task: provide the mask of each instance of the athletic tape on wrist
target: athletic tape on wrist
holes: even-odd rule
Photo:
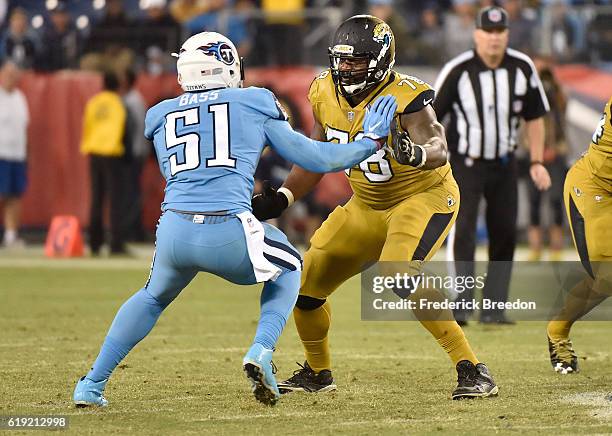
[[[295,201],[293,193],[288,189],[284,187],[282,187],[277,190],[278,193],[281,193],[285,195],[288,201],[288,205],[287,207],[291,206],[294,202]]]
[[[421,161],[417,166],[416,164],[415,168],[420,168],[424,166],[426,162],[426,158],[427,156],[425,148],[423,146],[416,144],[411,145],[414,147],[419,147],[421,150]]]

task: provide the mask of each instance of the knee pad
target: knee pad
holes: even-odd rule
[[[326,301],[326,299],[320,299],[303,295],[299,295],[295,306],[302,310],[309,311],[314,310],[322,306]]]

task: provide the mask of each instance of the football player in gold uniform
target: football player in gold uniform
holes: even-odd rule
[[[567,174],[564,186],[564,199],[573,239],[583,265],[589,275],[574,287],[567,295],[563,307],[554,319],[549,322],[547,329],[550,357],[553,368],[557,373],[566,374],[578,372],[577,358],[569,335],[572,324],[612,294],[612,116],[611,112],[612,98],[610,98],[595,132],[587,152],[572,167]]]
[[[347,172],[354,194],[347,204],[336,208],[311,238],[311,246],[305,254],[301,288],[294,312],[297,329],[305,349],[306,362],[292,377],[279,385],[281,392],[296,391],[319,392],[334,390],[336,386],[332,378],[328,333],[331,321],[331,309],[327,297],[344,282],[376,261],[410,262],[418,269],[421,262],[429,260],[441,245],[454,222],[459,208],[459,191],[447,159],[447,148],[444,131],[431,106],[435,93],[424,81],[392,71],[396,45],[390,28],[384,21],[372,16],[360,15],[348,19],[338,27],[329,51],[330,67],[315,78],[308,95],[316,122],[312,137],[346,143],[360,136],[360,126],[368,106],[378,95],[395,95],[398,105],[396,120],[398,132],[388,139],[392,146],[378,152]],[[449,355],[458,372],[458,385],[452,395],[454,399],[497,395],[498,389],[484,364],[478,361],[451,311],[414,311],[415,315]],[[253,198],[253,210],[258,219],[269,219],[277,216],[296,199],[300,198],[313,188],[322,176],[294,166],[283,186],[277,191],[269,187],[261,194]]]

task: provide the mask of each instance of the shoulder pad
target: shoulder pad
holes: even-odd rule
[[[324,98],[326,91],[330,89],[334,89],[333,81],[331,76],[331,72],[328,68],[317,75],[313,80],[310,86],[308,96],[308,100],[312,103],[319,101]]]
[[[435,91],[430,85],[417,77],[396,73],[396,77],[393,84],[391,85],[394,90],[393,94],[396,96],[398,103],[398,113],[411,113],[420,111],[426,106],[432,103],[435,97]]]
[[[277,119],[287,121],[289,117],[287,113],[271,90],[264,88],[254,87],[244,88],[253,94],[249,101],[251,101],[256,109],[273,119]]]

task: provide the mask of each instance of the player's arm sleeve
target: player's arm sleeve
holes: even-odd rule
[[[268,119],[264,124],[265,135],[273,148],[284,158],[311,172],[322,173],[339,171],[356,165],[376,152],[377,148],[376,142],[368,138],[341,145],[335,143],[315,141],[300,134],[292,129],[288,122],[275,119]]]
[[[418,112],[420,111],[433,102],[435,97],[435,92],[433,89],[429,88],[423,90],[403,109],[401,113],[406,114]]]
[[[262,98],[258,102],[259,105],[258,110],[264,114],[268,117],[278,120],[287,121],[289,116],[274,94],[269,90],[264,88],[260,88],[255,92],[258,92],[257,96]]]

